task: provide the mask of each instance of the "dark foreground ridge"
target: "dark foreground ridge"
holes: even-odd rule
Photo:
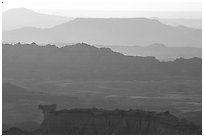
[[[72,135],[76,134],[77,135],[102,135],[106,134],[109,135],[114,134],[118,135],[127,134],[143,135],[164,134],[168,135],[173,134],[187,134],[185,135],[192,134],[201,134],[201,128],[191,123],[189,123],[185,120],[179,119],[167,111],[165,112],[154,112],[138,110],[118,110],[120,109],[113,110],[95,109],[97,108],[87,109],[78,109],[62,110],[56,111],[56,104],[51,105],[39,105],[39,109],[43,110],[44,119],[40,126],[38,130],[32,131],[23,131],[17,128],[12,128],[6,131],[3,131],[3,134],[50,134],[54,135],[59,134]]]
[[[85,80],[89,79],[118,80],[128,80],[145,79],[152,80],[156,79],[177,78],[179,77],[185,79],[200,79],[202,75],[202,59],[198,58],[194,58],[188,59],[180,58],[173,61],[161,62],[154,57],[126,56],[118,52],[114,52],[108,48],[98,48],[84,43],[80,43],[73,45],[63,47],[59,48],[54,45],[39,46],[35,43],[29,44],[22,44],[18,43],[13,45],[9,44],[3,44],[2,50],[3,78],[30,79],[48,79],[57,80],[70,79]]]

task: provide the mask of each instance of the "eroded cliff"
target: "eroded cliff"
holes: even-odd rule
[[[96,134],[102,135],[105,134],[202,134],[199,128],[192,124],[189,124],[187,121],[178,119],[178,118],[168,112],[159,112],[161,113],[147,111],[137,110],[106,110],[93,108],[91,109],[78,109],[62,110],[56,111],[56,105],[55,104],[51,105],[39,105],[39,109],[43,110],[44,119],[39,129],[34,133],[39,134]]]

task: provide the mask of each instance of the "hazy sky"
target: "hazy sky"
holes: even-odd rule
[[[22,8],[22,7],[34,10],[43,13],[61,15],[73,17],[141,17],[139,16],[148,17],[173,18],[201,18],[202,5],[200,0],[3,0],[2,9],[3,11],[14,8]]]

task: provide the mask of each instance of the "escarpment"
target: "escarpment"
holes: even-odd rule
[[[106,110],[93,108],[91,109],[76,109],[62,110],[56,111],[56,105],[54,104],[52,105],[39,105],[39,109],[43,110],[44,119],[39,129],[35,131],[35,134],[72,134],[87,135],[95,134],[93,135],[114,134],[201,134],[199,128],[192,124],[190,124],[184,120],[181,120],[176,117],[168,112],[159,112],[161,113],[147,111],[137,110],[117,110],[119,109],[113,110]]]

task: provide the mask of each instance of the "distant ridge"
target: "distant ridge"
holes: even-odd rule
[[[158,20],[165,24],[171,25],[174,26],[182,26],[180,25],[184,26],[194,28],[202,29],[202,19],[197,18],[199,19],[183,19],[185,18],[181,19],[183,18],[171,19],[157,18]]]
[[[3,11],[2,18],[2,29],[3,31],[7,31],[15,29],[18,29],[24,27],[28,27],[45,28],[49,28],[59,24],[64,23],[71,20],[72,18],[65,17],[61,16],[54,15],[42,14],[36,12],[29,9],[23,8],[16,8],[14,9],[8,10],[4,12]]]
[[[181,58],[180,57],[188,59],[190,58],[197,57],[202,58],[202,50],[201,48],[191,47],[169,47],[164,45],[164,44],[159,43],[155,43],[144,47],[140,46],[106,46],[112,49],[114,51],[122,53],[125,55],[134,56],[153,56],[159,60],[163,61],[174,60],[177,58]]]
[[[54,43],[61,42],[74,43],[83,42],[101,45],[149,45],[153,43],[161,43],[174,47],[201,47],[202,43],[201,33],[201,29],[194,29],[186,27],[175,27],[168,25],[163,24],[157,20],[153,19],[141,18],[111,18],[107,19],[101,18],[77,18],[73,20],[62,24],[61,24],[49,29],[45,29],[31,28],[29,27],[15,30],[6,32],[3,33],[3,41],[8,42],[24,42],[28,43],[32,42],[41,43]]]

